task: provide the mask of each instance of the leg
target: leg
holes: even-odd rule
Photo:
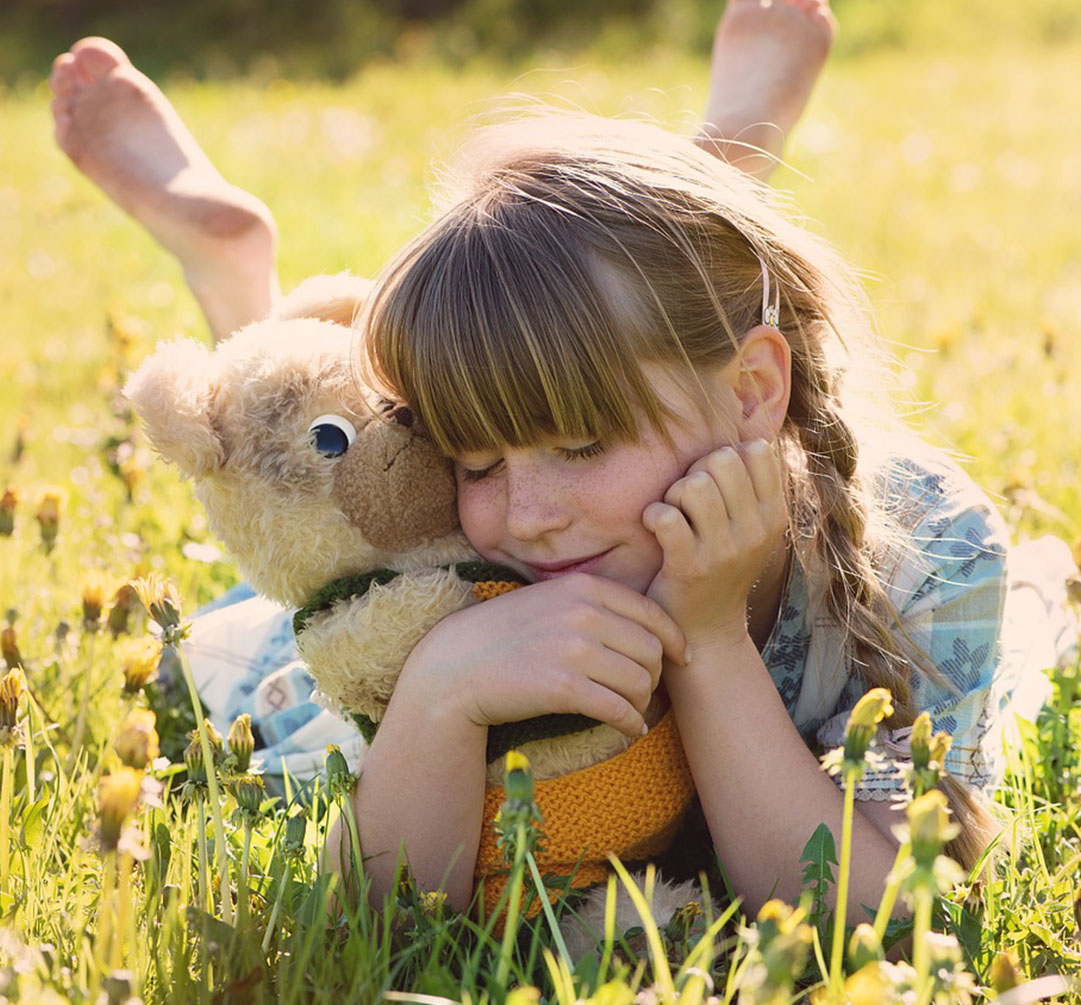
[[[55,97],[52,103],[57,143],[76,166],[110,198],[142,224],[161,245],[179,259],[186,281],[206,315],[215,340],[264,315],[280,294],[275,267],[276,227],[268,208],[256,198],[225,181],[195,141],[161,90],[134,67],[120,48],[106,39],[87,37],[56,58],[49,83]]]
[[[831,46],[836,24],[827,0],[729,0],[715,36],[710,73],[710,85],[705,121],[698,142],[704,149],[763,180],[774,170],[788,134],[802,113]]]

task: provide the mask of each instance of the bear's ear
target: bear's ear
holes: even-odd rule
[[[144,421],[152,443],[164,459],[177,465],[184,476],[201,476],[216,470],[225,460],[225,450],[210,418],[218,366],[214,356],[205,346],[191,339],[178,339],[161,345],[136,370],[126,382],[124,393]]]
[[[334,322],[345,327],[351,327],[355,316],[374,287],[373,281],[355,276],[348,272],[312,277],[302,282],[271,310],[271,317],[279,319],[312,318]]]

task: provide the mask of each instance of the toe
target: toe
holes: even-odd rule
[[[59,96],[66,96],[72,94],[78,87],[80,82],[75,67],[75,58],[71,52],[64,52],[54,60],[48,83],[53,94]]]
[[[88,84],[102,79],[119,66],[129,64],[130,61],[122,49],[112,41],[99,37],[87,37],[74,44],[71,50],[74,57],[75,70]]]

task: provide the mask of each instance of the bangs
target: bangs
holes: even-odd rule
[[[662,431],[667,411],[640,369],[650,341],[641,327],[648,312],[640,296],[608,266],[588,231],[588,222],[562,208],[523,198],[508,198],[473,207],[467,221],[457,215],[445,219],[392,268],[371,306],[367,327],[376,374],[416,410],[437,447],[447,455],[534,445],[548,438],[636,440],[643,421]]]

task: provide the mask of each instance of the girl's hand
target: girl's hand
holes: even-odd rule
[[[720,641],[730,645],[747,635],[747,597],[764,569],[772,549],[788,522],[779,461],[769,443],[760,440],[716,450],[699,460],[667,492],[663,501],[651,504],[643,513],[643,524],[656,536],[664,555],[663,565],[647,593],[672,615],[692,647]]]
[[[645,731],[644,713],[660,678],[663,659],[684,663],[685,640],[678,626],[657,603],[620,584],[587,574],[573,574],[522,588],[452,614],[436,625],[410,654],[397,687],[424,687],[430,700],[458,710],[467,720],[483,727],[550,713],[581,713],[606,723],[635,738]]]

